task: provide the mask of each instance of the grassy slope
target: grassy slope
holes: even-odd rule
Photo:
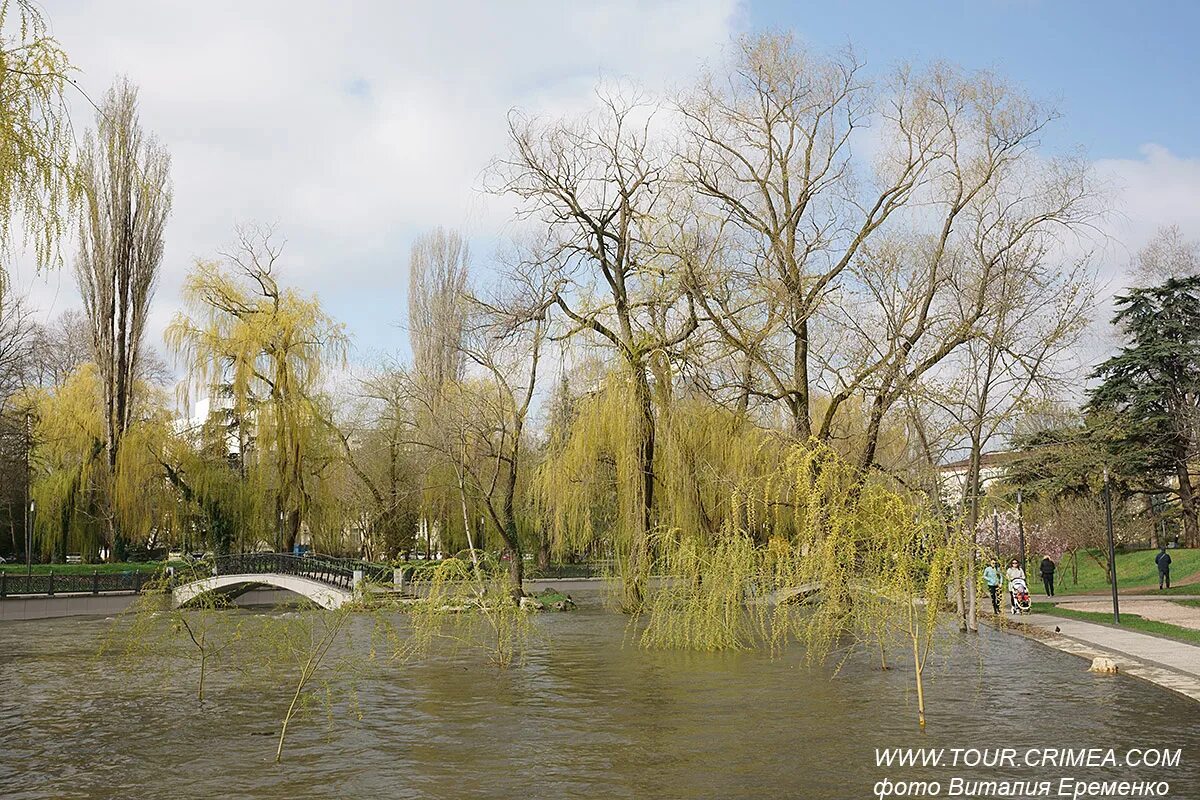
[[[1078,584],[1073,586],[1070,561],[1066,557],[1059,565],[1056,577],[1056,591],[1060,594],[1069,594],[1107,591],[1108,587],[1102,566],[1085,553],[1080,552],[1078,559]],[[1123,591],[1134,588],[1151,587],[1157,592],[1158,577],[1154,557],[1158,550],[1117,554],[1117,570],[1119,587]],[[1174,549],[1169,551],[1172,557],[1171,574],[1174,582],[1181,583],[1186,579],[1195,578],[1200,571],[1200,549]],[[1029,566],[1030,584],[1034,590],[1040,591],[1041,583],[1037,568],[1040,558],[1035,558]],[[1195,585],[1192,590],[1200,593],[1200,585]]]
[[[1200,646],[1200,631],[1146,619],[1133,614],[1121,614],[1121,627],[1136,631],[1160,636]],[[1034,612],[1049,614],[1060,617],[1095,623],[1112,624],[1112,615],[1108,613],[1077,611],[1057,607],[1050,603],[1033,603]]]

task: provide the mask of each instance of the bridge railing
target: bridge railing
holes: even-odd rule
[[[220,556],[214,559],[214,575],[248,574],[276,574],[293,575],[307,578],[341,588],[349,589],[353,587],[354,577],[354,570],[317,558],[280,553],[249,553]]]
[[[319,561],[330,565],[339,569],[348,570],[352,573],[356,571],[361,571],[365,580],[375,583],[391,583],[393,579],[393,567],[388,564],[382,564],[354,559],[342,558],[320,554],[309,554],[303,557],[311,561]]]

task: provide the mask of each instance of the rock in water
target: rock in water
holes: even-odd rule
[[[523,610],[533,610],[540,611],[545,609],[545,605],[536,598],[528,596],[523,596],[520,600],[520,608]]]
[[[570,595],[561,592],[552,588],[546,588],[536,596],[536,601],[556,611],[566,611],[575,609],[576,605]]]
[[[1117,664],[1113,659],[1105,657],[1095,657],[1088,671],[1092,672],[1106,674],[1117,674],[1119,670]]]

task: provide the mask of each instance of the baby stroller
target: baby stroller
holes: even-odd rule
[[[1030,612],[1031,604],[1030,596],[1025,579],[1018,577],[1010,580],[1009,587],[1011,606],[1011,613],[1015,614],[1026,613]]]

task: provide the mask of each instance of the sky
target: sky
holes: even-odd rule
[[[511,204],[482,191],[482,174],[490,160],[504,152],[506,114],[513,108],[549,117],[588,109],[599,79],[631,80],[652,93],[686,86],[703,65],[718,63],[733,36],[760,30],[785,30],[820,51],[851,47],[873,74],[902,62],[951,61],[972,69],[994,69],[1063,113],[1043,139],[1048,152],[1083,152],[1110,189],[1113,212],[1104,223],[1107,243],[1095,258],[1106,293],[1118,287],[1131,258],[1161,224],[1178,224],[1191,238],[1200,239],[1200,94],[1194,33],[1200,29],[1200,4],[1185,0],[1146,3],[1061,0],[824,0],[820,2],[749,0],[597,0],[593,2],[265,2],[43,1],[52,29],[79,69],[78,86],[97,102],[115,75],[124,74],[140,87],[141,122],[165,144],[173,159],[174,205],[150,331],[151,343],[161,348],[161,330],[179,307],[179,285],[197,257],[213,258],[232,242],[236,224],[272,224],[284,241],[284,280],[317,293],[329,312],[347,324],[358,364],[405,350],[406,262],[413,237],[438,225],[461,228],[475,243],[475,269],[486,273],[494,246],[511,230]],[[43,320],[80,304],[70,267],[42,276],[19,263],[13,286],[29,294]],[[90,126],[91,109],[81,95],[72,102],[78,134]]]

